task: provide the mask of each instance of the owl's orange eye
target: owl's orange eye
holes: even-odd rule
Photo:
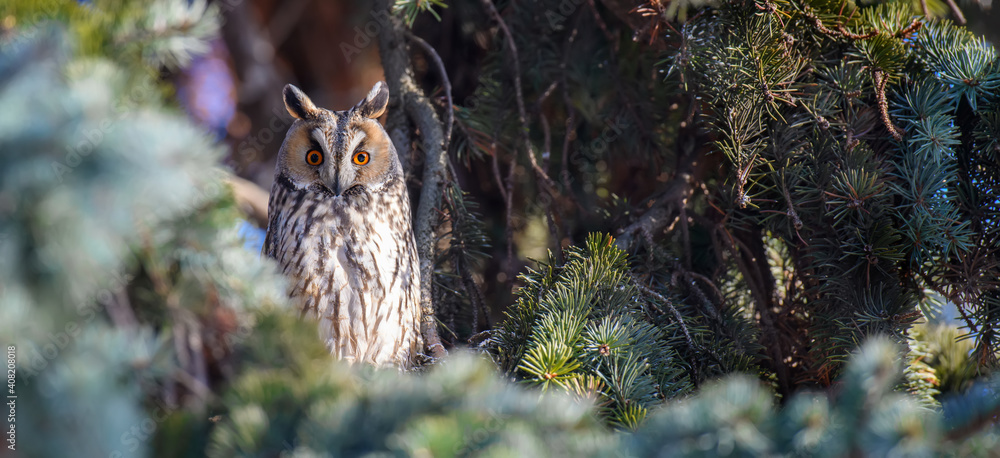
[[[353,158],[353,162],[358,165],[366,165],[370,160],[370,156],[368,152],[360,151],[355,154]]]
[[[320,151],[316,150],[310,150],[306,156],[306,162],[310,165],[317,166],[323,163],[323,155]]]

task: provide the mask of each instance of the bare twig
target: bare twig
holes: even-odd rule
[[[565,125],[565,130],[561,158],[561,162],[560,179],[562,183],[563,191],[568,194],[572,193],[568,163],[570,151],[571,142],[575,136],[576,122],[576,114],[569,96],[568,90],[564,83],[563,88],[563,97],[566,105],[567,115]]]
[[[507,192],[507,187],[504,182],[500,170],[498,156],[498,152],[494,144],[493,150],[491,156],[491,166],[493,178],[501,195],[505,208],[509,208],[510,206],[509,202],[511,199]]]
[[[538,180],[551,199],[547,209],[547,220],[551,234],[558,245],[558,234],[552,213],[555,200],[560,194],[555,183],[538,163],[530,138],[530,131],[521,82],[518,51],[511,32],[503,18],[490,0],[482,0],[483,5],[492,18],[496,21],[503,32],[508,46],[513,67],[513,77],[515,89],[514,94],[518,109],[518,114],[521,127],[521,137],[531,166]],[[548,122],[543,117],[542,122],[546,141],[544,155],[548,155],[551,141]],[[537,103],[540,112],[541,103],[555,90],[558,83],[554,81],[547,89]],[[512,194],[512,190],[508,190],[508,194]],[[512,163],[512,173],[514,164]],[[510,211],[508,209],[508,219]]]
[[[549,124],[547,119],[544,115],[542,105],[556,88],[560,83],[557,81],[553,81],[540,97],[536,103],[536,111],[543,130],[543,135],[542,168],[547,174],[551,155],[551,133]]]
[[[565,125],[565,130],[561,158],[561,164],[560,177],[563,187],[563,192],[572,195],[570,174],[568,168],[568,160],[570,152],[570,145],[575,136],[576,120],[576,112],[571,98],[569,92],[569,87],[567,75],[567,68],[570,51],[575,40],[578,34],[578,28],[581,15],[578,11],[572,30],[567,37],[564,47],[562,61],[560,65],[561,78],[562,82],[561,87],[562,96],[567,114]]]
[[[513,215],[514,177],[517,166],[517,157],[514,153],[511,157],[506,182],[506,192],[509,198],[507,202],[506,215],[506,225],[505,229],[507,242],[507,252],[508,262],[507,283],[512,285],[515,275],[515,269],[513,253],[513,248],[514,244],[513,237]]]
[[[892,121],[889,115],[887,99],[885,89],[888,79],[883,69],[875,68],[873,74],[875,85],[876,98],[879,106],[882,120],[887,129],[896,141],[902,140],[902,130],[897,127]]]
[[[190,390],[190,391],[198,396],[200,402],[205,401],[205,393],[210,390],[200,388],[207,385],[201,379],[196,376],[192,376],[190,372],[201,372],[194,368],[196,361],[194,357],[194,353],[189,345],[191,330],[188,325],[190,321],[185,319],[183,315],[185,311],[171,307],[172,311],[174,325],[172,329],[173,333],[172,339],[177,357],[179,367],[175,372],[175,380],[179,382]]]
[[[894,35],[895,37],[904,38],[908,37],[919,30],[923,26],[923,22],[916,18],[912,20],[911,24],[904,28],[898,31]]]
[[[425,41],[408,30],[405,31],[407,37],[423,49],[431,58],[435,64],[445,93],[447,108],[447,120],[445,124],[445,130],[443,150],[447,151],[450,143],[454,121],[454,107],[452,95],[452,87],[445,67],[442,60],[436,50]]]
[[[188,340],[187,344],[191,352],[192,372],[191,374],[192,380],[197,382],[192,390],[200,399],[199,408],[203,407],[203,402],[209,399],[211,392],[207,388],[209,384],[207,370],[207,365],[204,354],[201,324],[197,319],[192,316],[190,320],[190,325],[188,328]],[[185,383],[182,379],[178,381]]]
[[[624,249],[630,244],[636,232],[653,235],[660,232],[678,220],[673,217],[673,213],[685,207],[694,190],[692,184],[696,181],[693,172],[695,163],[699,160],[697,152],[698,137],[693,132],[689,135],[682,133],[677,136],[685,141],[677,141],[677,167],[673,178],[666,186],[663,191],[657,193],[654,198],[650,201],[653,206],[637,220],[621,231],[617,244]],[[686,226],[688,222],[687,214],[685,210],[681,223]]]
[[[691,287],[696,287],[694,280],[700,280],[711,288],[716,296],[718,297],[721,304],[725,307],[725,297],[712,280],[705,276],[694,272],[687,271],[685,274],[691,282]],[[718,322],[722,322],[722,318],[719,313],[711,303],[710,301],[706,301],[707,311],[710,316]]]
[[[684,266],[686,270],[691,271],[692,259],[688,217],[686,210],[686,203],[687,199],[685,195],[678,203],[680,226],[683,246],[684,260]]]
[[[967,22],[965,17],[961,10],[957,5],[954,0],[945,0],[945,2],[949,7],[953,16],[954,16],[956,24],[961,25],[966,25]]]
[[[608,41],[614,46],[615,53],[617,53],[618,47],[617,41],[598,11],[594,0],[588,0],[588,6],[593,15],[595,21]]]
[[[565,42],[562,59],[560,65],[561,93],[566,112],[563,143],[561,151],[560,172],[559,176],[562,187],[562,192],[578,206],[573,197],[572,180],[569,169],[569,157],[571,153],[571,142],[575,139],[577,119],[576,112],[569,90],[569,79],[567,75],[567,68],[570,52],[578,34],[579,24],[582,17],[582,11],[578,11],[574,20],[572,30],[568,35]],[[569,244],[573,243],[572,236],[569,224],[566,220],[560,221],[562,229],[562,237],[566,239]],[[562,238],[557,245],[558,260],[562,262]]]
[[[696,352],[704,350],[694,342],[686,324],[683,319],[683,317],[670,301],[657,292],[646,286],[633,275],[631,277],[634,285],[646,294],[654,297],[670,309],[671,314],[678,324],[690,349]],[[690,361],[689,364],[693,373],[691,377],[693,384],[697,387],[699,378],[697,372],[697,366],[696,361]]]
[[[927,287],[939,294],[955,305],[962,319],[965,321],[966,325],[972,333],[979,333],[978,328],[973,320],[967,314],[964,309],[966,302],[962,296],[947,290],[929,275],[921,270],[917,270],[916,273],[925,283]]]
[[[492,176],[504,201],[505,221],[505,239],[507,250],[506,256],[507,256],[508,267],[504,271],[505,275],[510,273],[513,255],[512,211],[513,205],[513,185],[511,181],[513,176],[514,167],[516,164],[516,153],[511,159],[511,167],[507,183],[502,177],[499,162],[499,151],[497,143],[499,124],[497,124],[492,136],[490,151]],[[513,281],[508,275],[507,282]]]
[[[519,120],[522,128],[521,136],[533,170],[537,176],[545,185],[550,193],[554,196],[558,193],[554,183],[544,170],[540,167],[534,154],[534,149],[531,144],[529,133],[530,129],[527,119],[520,74],[520,66],[517,48],[509,28],[490,0],[482,0],[482,3],[490,15],[498,24],[503,31],[510,51],[513,68],[513,75],[515,90],[514,94],[518,109]]]
[[[554,91],[559,84],[558,81],[554,81],[550,85],[539,98],[536,104],[536,109],[543,131],[543,164],[542,169],[547,173],[551,152],[551,136],[550,127],[547,119],[542,112],[542,106],[545,101]],[[545,209],[546,213],[546,219],[551,238],[555,246],[558,261],[562,262],[562,254],[560,249],[560,241],[559,232],[554,214],[558,212],[554,201],[551,196]]]
[[[838,23],[833,30],[830,29],[825,26],[822,21],[813,11],[811,7],[807,7],[803,12],[806,18],[812,20],[817,28],[823,33],[835,37],[839,36],[853,40],[860,40],[870,38],[878,34],[878,29],[873,29],[863,34],[856,34],[851,32],[844,27],[843,24]]]
[[[761,339],[767,355],[770,359],[778,381],[778,392],[784,394],[790,393],[792,385],[792,375],[784,362],[786,357],[792,356],[783,346],[783,339],[787,334],[774,310],[774,291],[775,281],[768,268],[759,231],[748,231],[741,233],[748,241],[735,237],[720,225],[717,230],[725,231],[725,237],[721,237],[747,284],[755,303],[762,329]],[[747,245],[747,241],[755,243],[754,249]]]

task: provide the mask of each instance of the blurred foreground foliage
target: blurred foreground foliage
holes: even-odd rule
[[[755,368],[743,357],[721,356],[706,364],[696,355],[715,352],[710,324],[675,316],[673,298],[639,283],[627,256],[608,236],[597,236],[530,272],[509,320],[495,333],[490,355],[500,363],[499,371],[486,356],[459,352],[418,374],[349,366],[333,360],[319,341],[314,323],[303,322],[285,301],[284,283],[267,261],[243,249],[235,228],[240,217],[218,162],[220,147],[175,108],[163,103],[160,82],[146,88],[152,96],[128,100],[140,81],[177,59],[149,59],[147,54],[108,54],[74,46],[92,22],[68,17],[104,12],[113,3],[95,2],[67,8],[68,28],[45,22],[3,31],[0,41],[0,278],[0,341],[17,347],[18,439],[15,456],[528,456],[905,455],[921,456],[989,454],[1000,448],[1000,431],[990,423],[1000,409],[1000,380],[984,380],[932,409],[905,390],[902,362],[921,358],[938,377],[955,373],[955,391],[966,387],[960,352],[924,345],[906,358],[898,345],[876,338],[851,357],[832,392],[776,396],[772,380],[722,373]],[[211,24],[214,13],[200,3],[162,1],[163,8],[129,9],[138,37],[161,30],[156,19],[165,10]],[[186,23],[193,40],[170,40],[172,56],[199,52],[198,28]],[[529,385],[559,386],[542,393]],[[739,338],[723,337],[737,350]],[[510,374],[529,383],[511,384]],[[700,367],[700,377],[684,374]]]

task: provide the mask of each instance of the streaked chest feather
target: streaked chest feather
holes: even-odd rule
[[[291,283],[290,295],[299,301],[305,314],[319,318],[321,334],[331,351],[348,360],[361,360],[379,364],[393,363],[406,366],[399,355],[404,354],[407,360],[420,349],[419,269],[404,190],[401,197],[404,205],[387,205],[394,198],[392,194],[335,197],[296,190],[276,189],[272,191],[271,216],[264,253],[276,259]]]

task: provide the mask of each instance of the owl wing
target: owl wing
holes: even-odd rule
[[[271,225],[272,223],[269,222],[269,226],[266,232],[265,238],[261,248],[261,255],[273,258],[275,257],[274,252],[274,244]]]
[[[263,255],[277,260],[277,244],[276,235],[280,229],[281,217],[280,212],[275,211],[277,207],[275,201],[277,196],[283,195],[284,190],[278,187],[276,183],[272,188],[267,210],[268,218],[268,225],[261,253]]]

